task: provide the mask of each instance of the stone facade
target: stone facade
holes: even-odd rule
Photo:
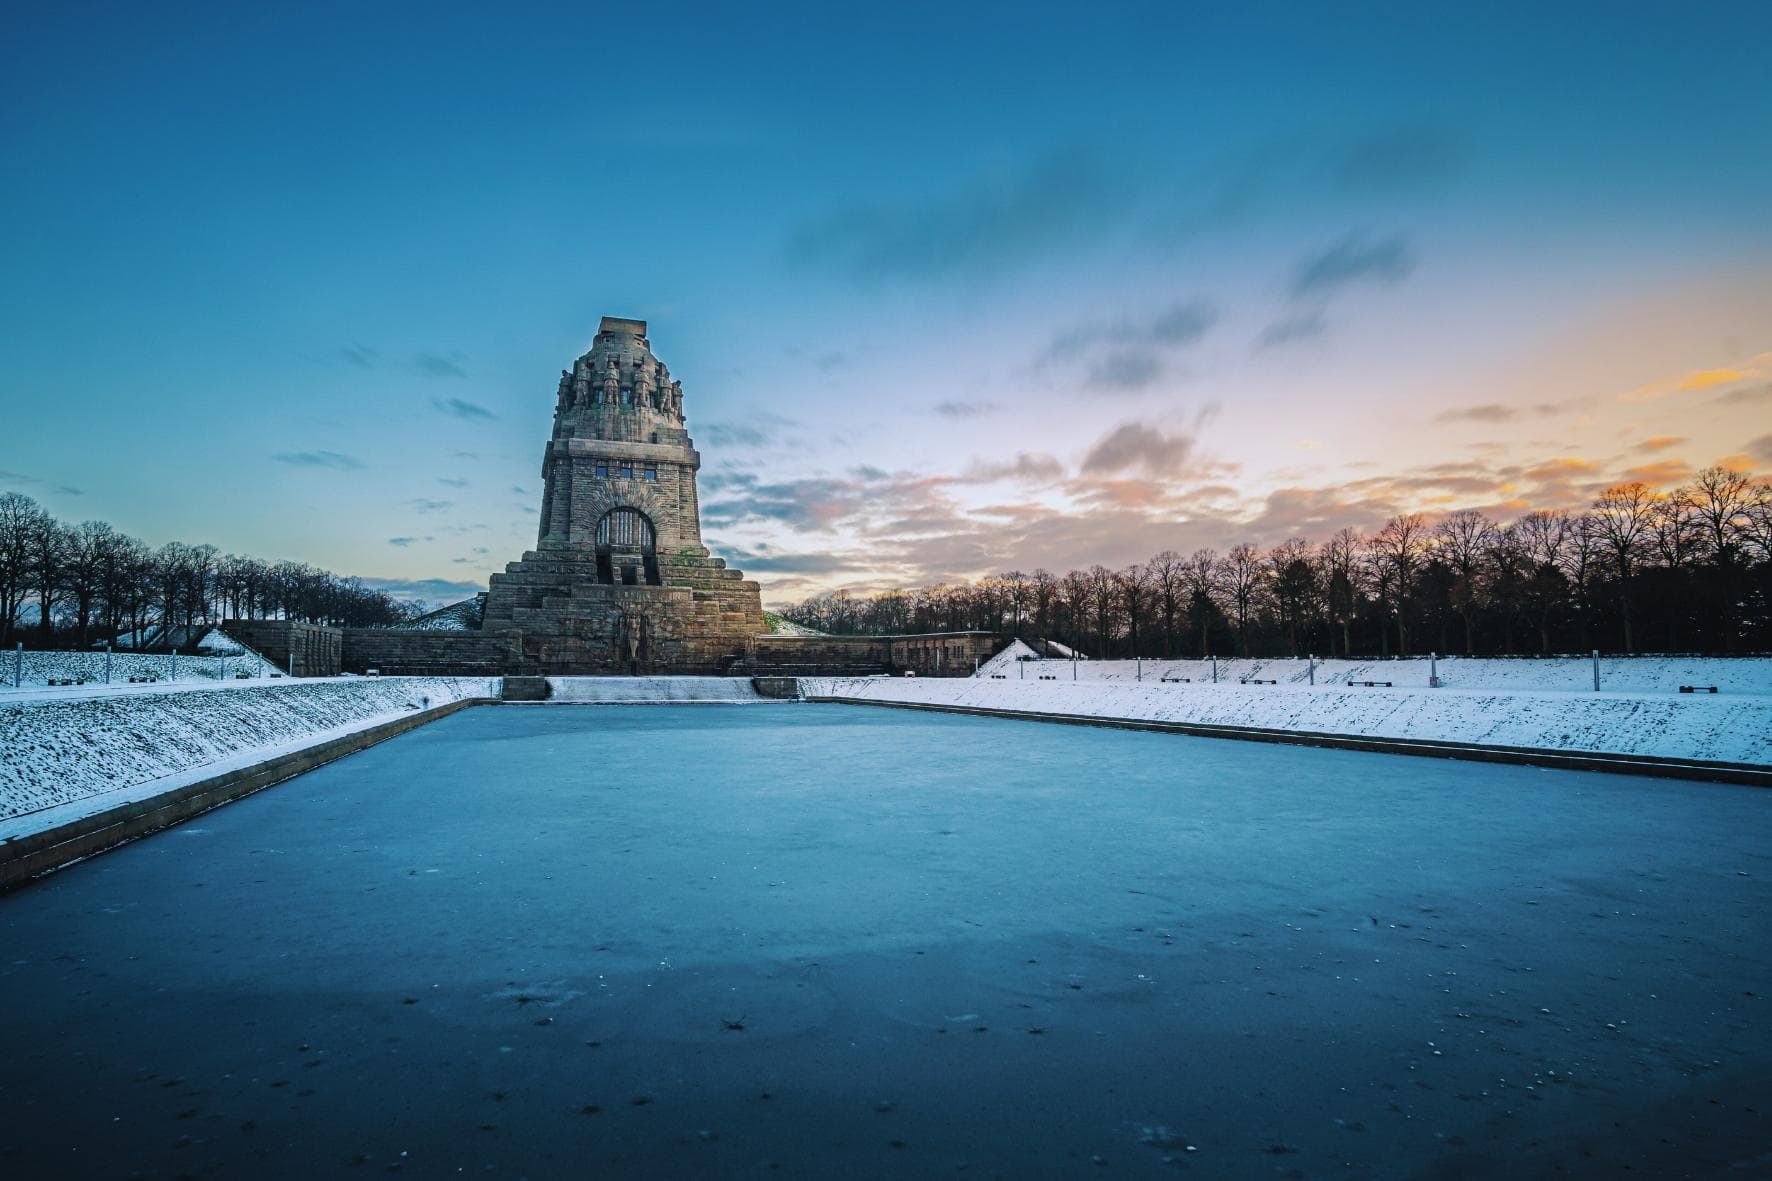
[[[757,584],[710,555],[701,540],[696,479],[701,460],[685,427],[682,386],[652,353],[645,322],[605,316],[590,350],[560,377],[553,430],[541,463],[544,490],[536,549],[491,578],[481,632],[508,636],[513,649],[511,671],[543,676],[606,673],[720,673],[741,662],[748,640],[767,631]]]

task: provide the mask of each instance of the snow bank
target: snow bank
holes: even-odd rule
[[[1392,681],[1396,687],[1428,688],[1431,668],[1435,665],[1444,688],[1593,693],[1593,662],[1587,655],[1534,658],[1469,658],[1440,656],[1433,663],[1426,657],[1391,660],[1316,660],[1315,684],[1345,684],[1349,680]],[[1716,685],[1721,693],[1772,694],[1772,658],[1637,656],[1600,658],[1601,689],[1609,693],[1677,693],[1680,685]],[[1207,660],[1148,660],[1078,661],[1074,670],[1077,681],[1134,681],[1155,682],[1165,678],[1212,683],[1213,663]],[[1309,684],[1311,663],[1303,659],[1220,659],[1216,663],[1218,684],[1260,679],[1299,685]],[[1043,674],[1067,681],[1074,675],[1072,662],[1059,660],[1031,661],[1022,669],[1006,651],[978,670],[987,679],[993,674],[1033,681]]]
[[[804,695],[1112,718],[1721,761],[1772,765],[1772,697],[1754,696],[1511,693],[1474,690],[1427,690],[1183,684],[904,678],[803,679]]]
[[[766,700],[756,693],[749,678],[736,677],[657,676],[653,677],[549,677],[550,702],[608,704],[716,702],[752,703]]]
[[[0,652],[0,694],[46,688],[49,680],[83,680],[95,684],[105,683],[107,654],[102,651],[26,651]],[[176,677],[178,682],[231,680],[241,671],[256,679],[281,670],[218,632],[212,632],[202,640],[207,655],[180,653],[176,660]],[[174,659],[168,654],[151,654],[117,651],[110,654],[110,684],[128,684],[130,676],[153,676],[164,682],[173,679]]]
[[[497,696],[498,681],[486,678],[339,678],[89,695],[72,699],[27,695],[0,702],[0,837],[14,836],[286,752],[371,726],[422,708],[467,698]]]

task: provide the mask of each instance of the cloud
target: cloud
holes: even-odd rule
[[[1059,479],[1064,473],[1063,465],[1054,457],[1043,452],[1019,452],[1009,461],[996,461],[972,460],[961,479],[966,482],[987,483],[1005,480],[1024,482],[1044,482]]]
[[[1772,466],[1772,432],[1757,437],[1745,445],[1744,452],[1751,456],[1760,463]]]
[[[857,204],[802,224],[790,234],[786,250],[791,261],[860,279],[935,278],[959,274],[996,274],[1047,258],[1056,251],[1099,237],[1127,206],[1131,195],[1097,154],[1084,148],[1052,153],[1013,173],[979,178],[961,191],[933,195],[919,202]]]
[[[783,573],[822,574],[865,568],[853,558],[838,554],[819,552],[789,552],[780,550],[766,544],[761,544],[751,549],[724,549],[723,554],[729,562],[747,571]]]
[[[814,366],[822,372],[829,372],[848,366],[848,359],[844,354],[838,351],[829,351],[817,355],[813,360]]]
[[[376,366],[378,357],[377,350],[359,343],[355,343],[340,347],[339,352],[343,359],[349,363],[363,369],[371,369]]]
[[[1556,481],[1575,476],[1587,475],[1595,472],[1596,466],[1592,461],[1579,457],[1555,457],[1541,462],[1524,470],[1521,474],[1526,478],[1539,481]]]
[[[437,483],[453,488],[460,489],[467,488],[471,482],[465,478],[453,477],[437,477]]]
[[[457,351],[452,351],[446,354],[423,352],[414,356],[413,365],[423,375],[435,378],[463,378],[467,375],[461,363],[467,359],[465,355]]]
[[[1448,128],[1428,125],[1412,125],[1381,130],[1351,142],[1330,155],[1331,176],[1347,189],[1370,191],[1390,191],[1428,187],[1447,181],[1461,169],[1469,153],[1466,137]]]
[[[1714,399],[1712,404],[1717,405],[1742,406],[1772,403],[1772,383],[1762,386],[1746,387],[1725,393]]]
[[[403,548],[408,547],[418,540],[416,537],[410,536],[388,538],[387,545]]]
[[[1090,448],[1081,465],[1081,473],[1087,476],[1109,476],[1136,469],[1152,477],[1167,477],[1177,473],[1193,453],[1197,440],[1193,434],[1185,432],[1169,434],[1152,425],[1141,422],[1128,422],[1117,427],[1101,438]]]
[[[1309,312],[1281,317],[1265,327],[1255,342],[1256,350],[1264,350],[1323,336],[1328,328],[1320,309]]]
[[[1640,482],[1651,487],[1664,487],[1679,484],[1693,472],[1691,466],[1681,460],[1662,460],[1628,469],[1622,473],[1621,482]]]
[[[438,398],[432,399],[431,404],[434,409],[445,414],[469,420],[491,420],[497,417],[493,412],[478,404],[456,397],[446,399]]]
[[[1292,292],[1295,297],[1330,295],[1353,283],[1367,281],[1383,284],[1393,284],[1407,277],[1416,267],[1415,255],[1407,242],[1398,235],[1372,242],[1354,233],[1327,250],[1307,257],[1298,264],[1292,282]]]
[[[1510,405],[1499,403],[1485,403],[1447,409],[1435,415],[1433,422],[1460,422],[1499,423],[1517,420],[1530,414],[1539,417],[1554,416],[1574,407],[1579,402],[1572,401],[1561,403],[1540,403],[1527,406]]]
[[[425,498],[415,498],[405,503],[417,513],[433,513],[445,511],[455,506],[453,501]]]
[[[413,580],[381,577],[365,577],[359,580],[370,589],[385,591],[397,599],[423,598],[429,600],[443,600],[446,604],[469,598],[486,589],[483,583],[430,578]]]
[[[973,401],[950,399],[937,404],[934,408],[935,414],[952,419],[962,419],[994,413],[1001,408],[999,403],[988,401]]]
[[[1710,390],[1765,376],[1772,371],[1772,352],[1762,352],[1742,362],[1718,367],[1691,370],[1673,377],[1649,383],[1620,395],[1619,400],[1629,402],[1652,400],[1682,393]],[[1717,402],[1748,403],[1759,400],[1752,391],[1736,391],[1718,398]]]
[[[743,447],[762,448],[775,443],[784,431],[797,425],[794,420],[764,410],[747,416],[741,420],[706,422],[698,428],[710,446],[725,448]]]
[[[1095,362],[1088,368],[1086,383],[1093,388],[1126,391],[1147,388],[1161,377],[1164,367],[1158,355],[1146,350],[1127,349],[1113,352]]]
[[[360,470],[367,466],[363,461],[352,456],[328,450],[314,450],[299,452],[280,452],[271,456],[275,461],[293,466],[310,467],[322,467],[337,470]]]
[[[0,483],[9,484],[15,487],[43,488],[54,493],[71,496],[83,496],[85,491],[77,487],[69,485],[56,485],[32,475],[4,470],[0,470]]]
[[[1653,453],[1661,451],[1688,441],[1686,437],[1662,435],[1649,437],[1636,444],[1634,449],[1642,452]]]
[[[524,488],[518,485],[512,485],[510,490],[513,493],[520,496],[526,496],[530,495]]]

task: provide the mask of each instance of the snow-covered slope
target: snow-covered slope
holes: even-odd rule
[[[1446,689],[1426,690],[1104,682],[972,679],[869,678],[802,680],[806,696],[834,696],[884,702],[945,705],[1099,717],[1680,758],[1772,765],[1772,696],[1746,696],[1528,693]]]
[[[338,678],[101,694],[71,698],[31,695],[0,701],[0,838],[31,831],[314,743],[430,707],[465,698],[497,696],[498,681],[485,678]]]
[[[1434,668],[1443,688],[1592,693],[1594,664],[1589,656],[1567,656],[1543,658],[1470,658],[1441,656],[1388,660],[1315,660],[1314,681],[1319,686],[1357,680],[1392,681],[1396,687],[1426,688]],[[1722,693],[1772,694],[1772,658],[1636,656],[1599,659],[1601,689],[1608,692],[1677,693],[1680,685],[1716,685]],[[1025,669],[1009,661],[998,667],[1001,656],[979,670],[983,678],[994,674],[1033,681],[1044,675],[1067,681],[1131,681],[1157,682],[1164,679],[1212,683],[1214,664],[1210,660],[1078,661],[1046,660],[1026,663]],[[1258,679],[1305,686],[1311,680],[1311,662],[1304,659],[1220,659],[1215,662],[1218,684]]]
[[[201,642],[209,645],[204,655],[180,653],[175,660],[170,654],[146,654],[118,651],[109,654],[110,684],[128,684],[130,676],[153,677],[163,682],[173,679],[175,668],[178,682],[232,680],[241,672],[255,679],[279,671],[277,667],[218,632],[211,632]],[[103,684],[106,676],[107,654],[101,650],[88,652],[55,650],[0,652],[0,697],[20,688],[25,691],[47,688],[49,680],[84,680],[92,684]]]

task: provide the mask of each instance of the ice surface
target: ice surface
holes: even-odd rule
[[[0,899],[0,1092],[15,1105],[1,1142],[16,1176],[64,1176],[76,1148],[83,1173],[313,1176],[401,1167],[405,1175],[896,1176],[1175,1176],[1445,1177],[1754,1175],[1772,1102],[1764,918],[1772,907],[1772,793],[1743,788],[838,706],[471,709]]]

